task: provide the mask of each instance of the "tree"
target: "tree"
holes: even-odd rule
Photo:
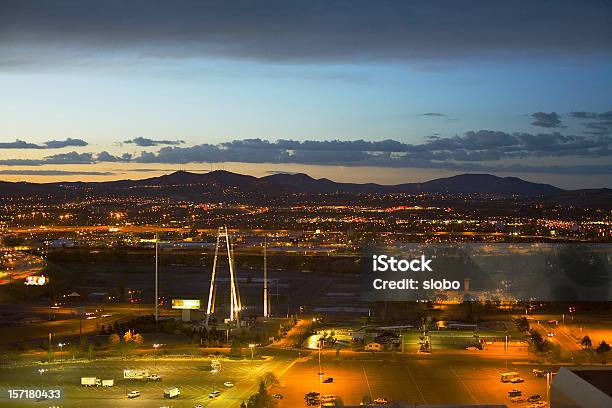
[[[605,341],[601,341],[596,350],[595,350],[598,355],[600,355],[602,362],[602,364],[605,364],[605,359],[606,353],[608,353],[611,349],[610,345],[608,345]]]
[[[276,375],[272,372],[266,372],[261,376],[260,381],[265,385],[263,386],[269,387],[277,384],[278,383],[278,379]]]
[[[109,343],[111,346],[115,346],[120,343],[120,338],[118,334],[114,333],[109,336]]]
[[[522,317],[515,320],[515,324],[517,328],[520,332],[527,332],[530,330],[530,326],[529,322],[526,317]]]
[[[592,346],[592,342],[589,336],[587,335],[585,335],[581,340],[581,345],[582,345],[584,349],[590,349]]]
[[[137,333],[132,336],[132,341],[138,345],[142,345],[144,341],[144,339],[142,335],[138,333]]]
[[[269,393],[265,384],[263,380],[259,384],[259,390],[257,394],[252,395],[249,399],[247,403],[247,408],[273,408],[276,406],[276,402],[273,398]]]
[[[236,338],[232,339],[230,354],[233,357],[241,357],[242,354],[240,341]]]
[[[540,352],[545,352],[549,351],[551,343],[547,340],[543,338],[541,334],[538,331],[534,330],[530,330],[531,342],[531,344],[535,350],[535,351]]]
[[[132,334],[128,329],[123,336],[123,340],[126,344],[127,343],[133,340],[132,335]]]

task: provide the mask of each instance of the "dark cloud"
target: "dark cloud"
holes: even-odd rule
[[[71,152],[47,156],[41,159],[10,159],[0,160],[0,165],[11,166],[38,166],[50,164],[84,164],[100,162],[119,162],[175,164],[231,162],[254,163],[336,165],[354,166],[431,168],[462,171],[537,172],[563,174],[608,174],[610,167],[588,164],[589,160],[612,156],[612,136],[599,134],[568,135],[559,132],[541,133],[512,133],[490,130],[477,130],[450,137],[435,136],[424,138],[422,143],[411,144],[389,139],[380,141],[352,140],[313,140],[299,141],[287,139],[272,141],[257,139],[234,140],[218,144],[203,144],[191,146],[163,146],[156,152],[143,151],[136,155],[125,153],[117,156],[104,150],[96,154]],[[526,159],[550,158],[569,157],[579,161],[580,165],[548,166],[517,164],[504,164],[509,162],[524,163]]]
[[[430,117],[445,117],[446,115],[441,113],[433,112],[429,112],[421,115],[421,116]]]
[[[570,115],[576,118],[587,119],[610,120],[612,120],[612,110],[606,112],[600,113],[580,111],[575,111],[570,113]]]
[[[88,171],[77,171],[55,170],[12,170],[0,170],[0,174],[7,175],[25,175],[29,176],[33,175],[50,176],[73,175],[85,175],[89,176],[104,175],[112,175],[116,173],[110,172]]]
[[[555,112],[548,113],[542,112],[536,112],[531,115],[534,120],[531,125],[542,127],[549,128],[563,128],[560,115]]]
[[[142,147],[148,147],[162,145],[178,145],[186,143],[182,140],[155,140],[147,138],[141,137],[137,137],[130,140],[123,141],[124,143],[131,144]]]
[[[408,144],[393,140],[375,141],[358,140],[354,141],[298,141],[281,139],[275,142],[258,139],[235,140],[217,145],[204,144],[187,147],[163,147],[157,153],[143,152],[131,160],[142,163],[158,163],[175,164],[229,162],[262,163],[276,163],[393,167],[414,167],[472,171],[491,169],[501,167],[512,169],[507,165],[492,165],[480,163],[508,159],[575,156],[584,158],[605,157],[612,156],[612,138],[586,135],[564,135],[557,132],[534,134],[481,130],[467,132],[463,135],[446,138],[428,138],[423,144]],[[605,167],[597,166],[576,167],[576,171],[607,171]],[[555,167],[542,167],[543,172],[571,172],[572,165],[565,170]],[[534,171],[539,167],[515,165],[516,171]]]
[[[100,162],[127,162],[131,160],[132,159],[132,155],[128,153],[125,153],[120,156],[117,156],[113,155],[106,151],[102,151],[96,155],[96,157],[95,161]]]
[[[612,134],[612,110],[605,112],[601,113],[580,111],[576,112],[571,112],[571,116],[581,119],[588,119],[594,121],[588,122],[584,122],[583,125],[586,130],[583,132],[586,134],[598,136],[606,136]]]
[[[43,148],[42,146],[32,143],[27,142],[18,139],[13,142],[0,142],[0,149],[38,149]]]
[[[279,62],[333,63],[350,61],[425,62],[447,63],[454,58],[482,58],[486,56],[563,56],[578,59],[587,55],[611,55],[612,3],[604,1],[577,2],[564,0],[556,2],[520,0],[510,2],[472,1],[469,8],[457,1],[343,1],[307,0],[287,2],[283,0],[218,2],[200,1],[153,2],[145,0],[95,2],[79,0],[58,0],[46,2],[23,0],[2,0],[0,4],[0,52],[8,68],[28,64],[33,66],[42,59],[73,62],[80,57],[88,57],[105,52],[124,52],[130,55],[183,58],[205,56]],[[30,51],[38,47],[55,50],[48,53]]]
[[[17,139],[13,142],[0,142],[0,149],[57,149],[67,147],[76,147],[87,146],[88,144],[85,140],[79,139],[68,138],[64,140],[53,140],[47,141],[42,144],[38,144],[32,143]]]
[[[58,154],[45,157],[44,160],[45,164],[89,164],[94,162],[92,153],[78,153],[73,151],[71,152]]]
[[[68,138],[64,140],[54,140],[48,141],[44,143],[46,147],[50,149],[54,149],[68,147],[78,147],[87,146],[88,144],[85,140],[79,139]]]
[[[90,164],[95,162],[92,153],[78,153],[73,151],[71,152],[58,154],[44,157],[43,159],[4,159],[0,160],[0,165],[11,166],[38,166],[50,164]]]

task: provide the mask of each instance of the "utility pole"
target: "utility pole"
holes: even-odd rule
[[[158,312],[159,299],[158,294],[158,235],[156,232],[155,237],[155,321],[157,322],[159,317]]]
[[[267,235],[264,240],[264,282],[263,305],[263,314],[264,318],[270,317],[269,316],[268,303],[268,289],[267,266]]]

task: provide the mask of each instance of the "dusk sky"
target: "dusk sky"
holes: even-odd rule
[[[456,2],[269,1],[265,2],[45,1],[0,1],[0,179],[33,181],[98,180],[149,177],[178,169],[201,171],[221,168],[260,176],[279,171],[300,172],[341,181],[392,183],[417,181],[463,173],[510,175],[567,188],[612,187],[612,1],[560,1]]]

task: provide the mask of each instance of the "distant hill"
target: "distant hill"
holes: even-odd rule
[[[563,190],[548,184],[534,183],[530,182],[514,177],[500,177],[488,174],[463,174],[445,178],[436,179],[422,183],[411,183],[398,186],[405,191],[416,191],[440,193],[444,192],[451,193],[477,193],[507,195],[536,196],[550,195],[562,192]]]
[[[275,174],[259,178],[225,171],[214,171],[206,173],[193,173],[182,170],[162,176],[137,180],[125,180],[105,182],[70,182],[50,183],[0,182],[0,197],[35,196],[74,197],[84,195],[112,195],[159,196],[200,201],[213,197],[230,195],[263,196],[286,194],[329,194],[333,193],[356,194],[389,194],[396,193],[419,194],[423,193],[438,194],[488,194],[501,196],[542,197],[570,205],[577,201],[587,204],[592,201],[601,204],[612,201],[612,189],[597,189],[568,191],[548,184],[534,183],[514,177],[502,177],[486,174],[464,174],[418,183],[409,183],[394,185],[339,183],[324,178],[315,179],[305,174]]]

